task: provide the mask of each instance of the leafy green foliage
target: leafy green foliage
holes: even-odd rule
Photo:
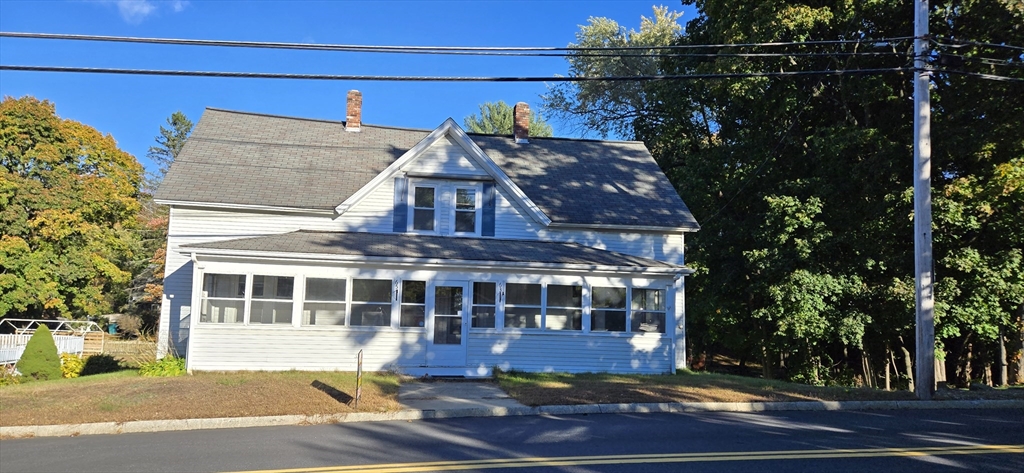
[[[116,296],[130,280],[127,261],[138,251],[138,238],[135,229],[142,168],[132,156],[119,149],[114,139],[78,122],[58,118],[52,103],[29,97],[15,99],[7,97],[0,104],[0,228],[4,229],[0,242],[0,314],[30,318],[64,316],[80,317],[110,312],[118,303]]]
[[[614,84],[588,83],[597,90],[563,89],[569,98],[551,103],[564,110],[575,110],[592,126],[619,116],[628,118],[619,124],[645,142],[703,227],[687,240],[687,261],[698,272],[688,282],[688,335],[696,351],[726,351],[744,360],[760,360],[766,376],[782,376],[817,385],[847,379],[852,365],[863,383],[873,384],[885,367],[898,367],[893,379],[909,374],[897,357],[908,358],[914,349],[914,284],[912,180],[912,82],[909,74],[893,73],[860,76],[747,77],[715,80],[648,82],[632,95],[639,101],[607,100],[601,110],[567,106],[617,94]],[[932,168],[937,349],[964,386],[970,375],[970,364],[992,363],[999,334],[1021,334],[1024,321],[1024,159],[1024,85],[939,72],[933,74]],[[683,0],[699,13],[673,41],[681,45],[900,37],[913,30],[909,2],[891,0],[814,2],[737,0]],[[904,66],[907,59],[854,53],[910,50],[910,42],[877,47],[873,43],[828,46],[824,56],[745,57],[727,56],[665,57],[656,65],[657,73],[665,75],[884,68]],[[995,44],[1024,45],[1024,8],[1003,0],[942,1],[932,2],[932,34]],[[965,70],[1024,78],[1024,68],[966,62]],[[1020,58],[997,47],[958,48],[967,57],[1005,58],[1018,65]],[[570,74],[600,70],[607,61],[576,54],[570,60]],[[579,34],[590,36],[603,21],[592,20]],[[808,46],[750,52],[809,52]]]
[[[169,377],[180,376],[186,374],[185,359],[172,356],[167,356],[162,359],[156,361],[144,363],[140,366],[139,371],[140,375],[146,377]]]
[[[502,101],[488,102],[480,105],[480,115],[472,114],[464,118],[464,124],[469,132],[485,134],[508,135],[513,134],[514,114],[513,107]],[[535,111],[531,111],[529,119],[529,136],[534,137],[551,137],[553,132],[552,127],[539,115]]]
[[[166,121],[169,128],[160,125],[160,134],[155,138],[157,145],[150,147],[146,156],[159,166],[159,178],[163,177],[182,149],[193,128],[193,124],[182,111],[175,111]]]
[[[113,356],[106,354],[98,354],[87,357],[79,376],[84,376],[107,373],[118,371],[123,369],[119,361]]]
[[[620,136],[632,136],[633,120],[651,111],[652,104],[647,95],[647,88],[640,82],[623,81],[611,82],[588,81],[584,82],[561,82],[549,87],[548,93],[543,96],[545,114],[576,126],[584,134],[592,132],[602,137],[612,134]],[[667,7],[653,7],[653,18],[642,17],[639,31],[626,29],[613,20],[607,18],[591,17],[576,35],[576,42],[567,45],[572,48],[607,47],[653,47],[671,45],[683,28],[677,22],[682,13],[669,11]],[[659,55],[666,51],[657,49],[631,49],[628,56],[614,57],[583,51],[574,52],[568,57],[570,77],[593,76],[657,75],[659,71]]]
[[[69,353],[64,353],[60,355],[62,375],[65,378],[75,378],[80,375],[85,365],[85,361],[81,356]]]
[[[45,325],[41,325],[30,338],[21,357],[17,363],[17,369],[25,380],[46,380],[62,378],[62,374],[60,358],[51,332]]]

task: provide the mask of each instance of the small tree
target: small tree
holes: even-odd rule
[[[16,366],[19,372],[27,379],[43,380],[63,378],[60,360],[55,342],[49,329],[44,325],[37,329],[28,342],[24,352]]]
[[[465,117],[464,124],[469,132],[487,134],[509,135],[513,133],[514,108],[503,101],[487,102],[480,105],[480,115],[474,114]],[[531,111],[529,119],[529,127],[528,132],[531,137],[551,137],[553,132],[552,128],[537,112]]]

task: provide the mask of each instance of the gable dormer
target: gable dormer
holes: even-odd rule
[[[499,167],[491,160],[453,120],[449,118],[377,176],[335,209],[338,214],[343,214],[383,184],[392,180],[394,187],[393,232],[451,236],[495,237],[495,221],[496,201],[500,192],[529,218],[546,227],[551,221]]]

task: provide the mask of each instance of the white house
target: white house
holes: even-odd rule
[[[395,369],[412,374],[485,376],[495,367],[533,371],[664,373],[685,365],[684,296],[684,234],[700,228],[643,143],[528,137],[526,103],[515,105],[515,136],[469,135],[450,118],[431,131],[361,124],[361,94],[351,91],[345,123],[207,109],[159,189],[156,202],[170,206],[166,275],[159,335],[160,356],[172,351],[186,357],[189,370],[355,370],[358,351],[364,351],[364,369]]]

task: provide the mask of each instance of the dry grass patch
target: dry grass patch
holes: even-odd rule
[[[134,370],[115,373],[0,387],[0,425],[44,425],[94,422],[281,415],[306,414],[330,414],[355,412],[351,401],[355,394],[355,374],[344,372],[286,372],[206,373],[170,378],[142,378]],[[368,373],[364,375],[359,411],[379,412],[401,409],[396,397],[400,381],[397,375]]]
[[[530,406],[576,404],[677,402],[749,402],[794,401],[888,400],[915,399],[910,392],[888,392],[874,389],[833,387],[820,387],[729,375],[702,373],[681,373],[674,375],[638,375],[539,373],[508,372],[497,374],[499,385],[518,401]]]

